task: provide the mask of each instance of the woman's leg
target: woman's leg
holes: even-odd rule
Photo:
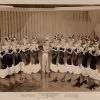
[[[46,70],[45,71],[46,63],[46,58],[44,54],[42,56],[42,72],[46,73],[45,72]]]

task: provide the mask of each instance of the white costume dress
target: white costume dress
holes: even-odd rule
[[[38,54],[38,49],[39,51],[38,44],[34,43],[35,44],[32,44],[30,50],[31,48],[32,56],[31,54],[32,58],[33,61],[31,63],[31,73],[38,73],[41,69],[40,62],[36,63],[37,64],[33,63],[36,62],[35,59],[38,59],[39,62]]]
[[[31,63],[25,64],[26,63],[26,59],[29,60],[31,58],[28,59],[26,58],[27,54],[28,50],[29,52],[30,44],[28,44],[28,40],[27,37],[23,39],[23,45],[21,45],[21,48],[20,48],[23,54],[22,57],[23,55],[21,65],[21,71],[23,71],[25,73],[31,74]]]
[[[72,62],[73,69],[73,73],[76,74],[81,74],[81,68],[77,65],[75,66]],[[78,49],[80,49],[78,44],[75,44],[75,47],[73,47],[73,52],[75,52],[77,56],[79,55],[78,54],[80,50]],[[77,51],[75,51],[76,48]],[[78,59],[77,57],[77,62],[78,60]]]
[[[52,44],[52,61],[50,65],[50,70],[54,72],[58,72],[58,66],[57,64],[58,62],[57,63],[58,55],[59,46],[55,44]]]
[[[100,73],[98,69],[94,69],[90,68],[90,64],[87,68],[87,72],[89,73],[89,77],[93,78],[91,79],[99,80],[100,82]],[[91,51],[96,49],[92,47],[90,50],[90,53],[93,52]],[[96,53],[92,56],[96,56],[97,52]],[[91,61],[91,63],[92,63],[92,62]]]
[[[5,78],[8,74],[9,76],[8,71],[8,67],[7,67],[3,69],[1,68],[0,71],[0,77],[3,78]],[[6,54],[8,51],[8,46],[3,46],[2,49],[5,53],[2,55],[1,53],[0,55],[1,60]],[[0,67],[4,67],[3,65]],[[2,52],[2,51],[1,50],[1,52]],[[1,61],[1,63],[2,63],[2,62]]]
[[[70,60],[70,64],[66,63],[66,67],[67,67],[67,72],[69,72],[69,73],[73,73],[74,68],[73,67],[75,67],[72,65],[72,56],[71,56],[72,55],[72,50],[73,49],[71,44],[68,44],[66,46],[67,51],[66,52],[67,52],[67,57],[70,57],[71,60]],[[70,52],[68,51],[70,49],[71,51]],[[67,58],[67,59],[69,59]]]
[[[17,62],[19,63],[14,66],[15,70],[15,73],[18,73],[23,70],[21,70],[22,66],[24,66],[24,62],[20,61],[21,62]],[[21,57],[20,55],[21,53],[21,49],[19,45],[17,45],[15,51],[14,50],[16,56],[16,52],[17,54],[17,55]],[[16,50],[19,49],[19,51]],[[19,59],[21,59],[20,57]]]
[[[84,67],[84,65],[82,64],[83,66],[81,66],[81,72],[83,76],[89,76],[89,71],[88,71],[88,67]],[[86,44],[85,45],[83,45],[83,55],[88,52],[88,49]],[[84,60],[84,58],[83,59]],[[82,62],[83,63],[83,62]]]
[[[59,50],[60,54],[59,52],[59,57],[58,68],[59,72],[63,73],[66,72],[67,72],[67,67],[65,65],[65,61],[64,60],[66,48],[65,43],[62,43]],[[60,64],[61,63],[63,64]]]
[[[5,78],[8,74],[8,68],[4,69],[2,68],[2,64],[1,65],[0,74],[0,78]],[[1,60],[3,56],[0,54],[0,60]],[[0,62],[2,63],[2,61]],[[0,53],[1,53],[1,52],[0,51]]]

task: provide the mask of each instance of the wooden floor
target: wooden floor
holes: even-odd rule
[[[9,77],[5,79],[0,79],[0,92],[89,92],[96,91],[100,92],[100,87],[95,88],[97,89],[92,90],[92,91],[85,87],[88,87],[85,84],[80,87],[75,87],[72,85],[76,82],[74,81],[68,82],[67,80],[66,82],[66,78],[68,81],[68,77],[72,77],[73,80],[77,77],[77,76],[70,74],[65,76],[65,73],[52,73],[52,72],[48,74],[41,73],[40,75],[40,73],[28,75],[28,74],[21,73],[14,75],[11,77]],[[56,79],[57,79],[57,81],[52,81]],[[62,80],[65,79],[65,81]]]

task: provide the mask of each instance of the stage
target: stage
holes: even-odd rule
[[[75,79],[76,79],[80,76],[78,75],[66,73],[56,73],[51,71],[50,73],[44,73],[40,71],[41,72],[39,72],[35,74],[26,74],[22,72],[21,72],[17,74],[15,74],[9,77],[7,77],[4,79],[0,79],[0,91],[3,92],[92,92],[90,91],[96,92],[100,92],[100,87],[96,87],[96,88],[92,90],[88,89],[86,84],[84,84],[80,87],[76,87],[72,86],[75,84]],[[97,64],[97,68],[100,72],[100,59],[99,58]],[[41,58],[42,56],[40,51],[39,58],[41,63],[42,58]],[[70,79],[71,77],[72,81]],[[49,59],[51,59],[50,57]]]

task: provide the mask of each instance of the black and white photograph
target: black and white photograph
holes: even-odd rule
[[[100,5],[98,4],[66,4],[68,3],[62,4],[28,4],[0,4],[0,92],[100,92]]]

